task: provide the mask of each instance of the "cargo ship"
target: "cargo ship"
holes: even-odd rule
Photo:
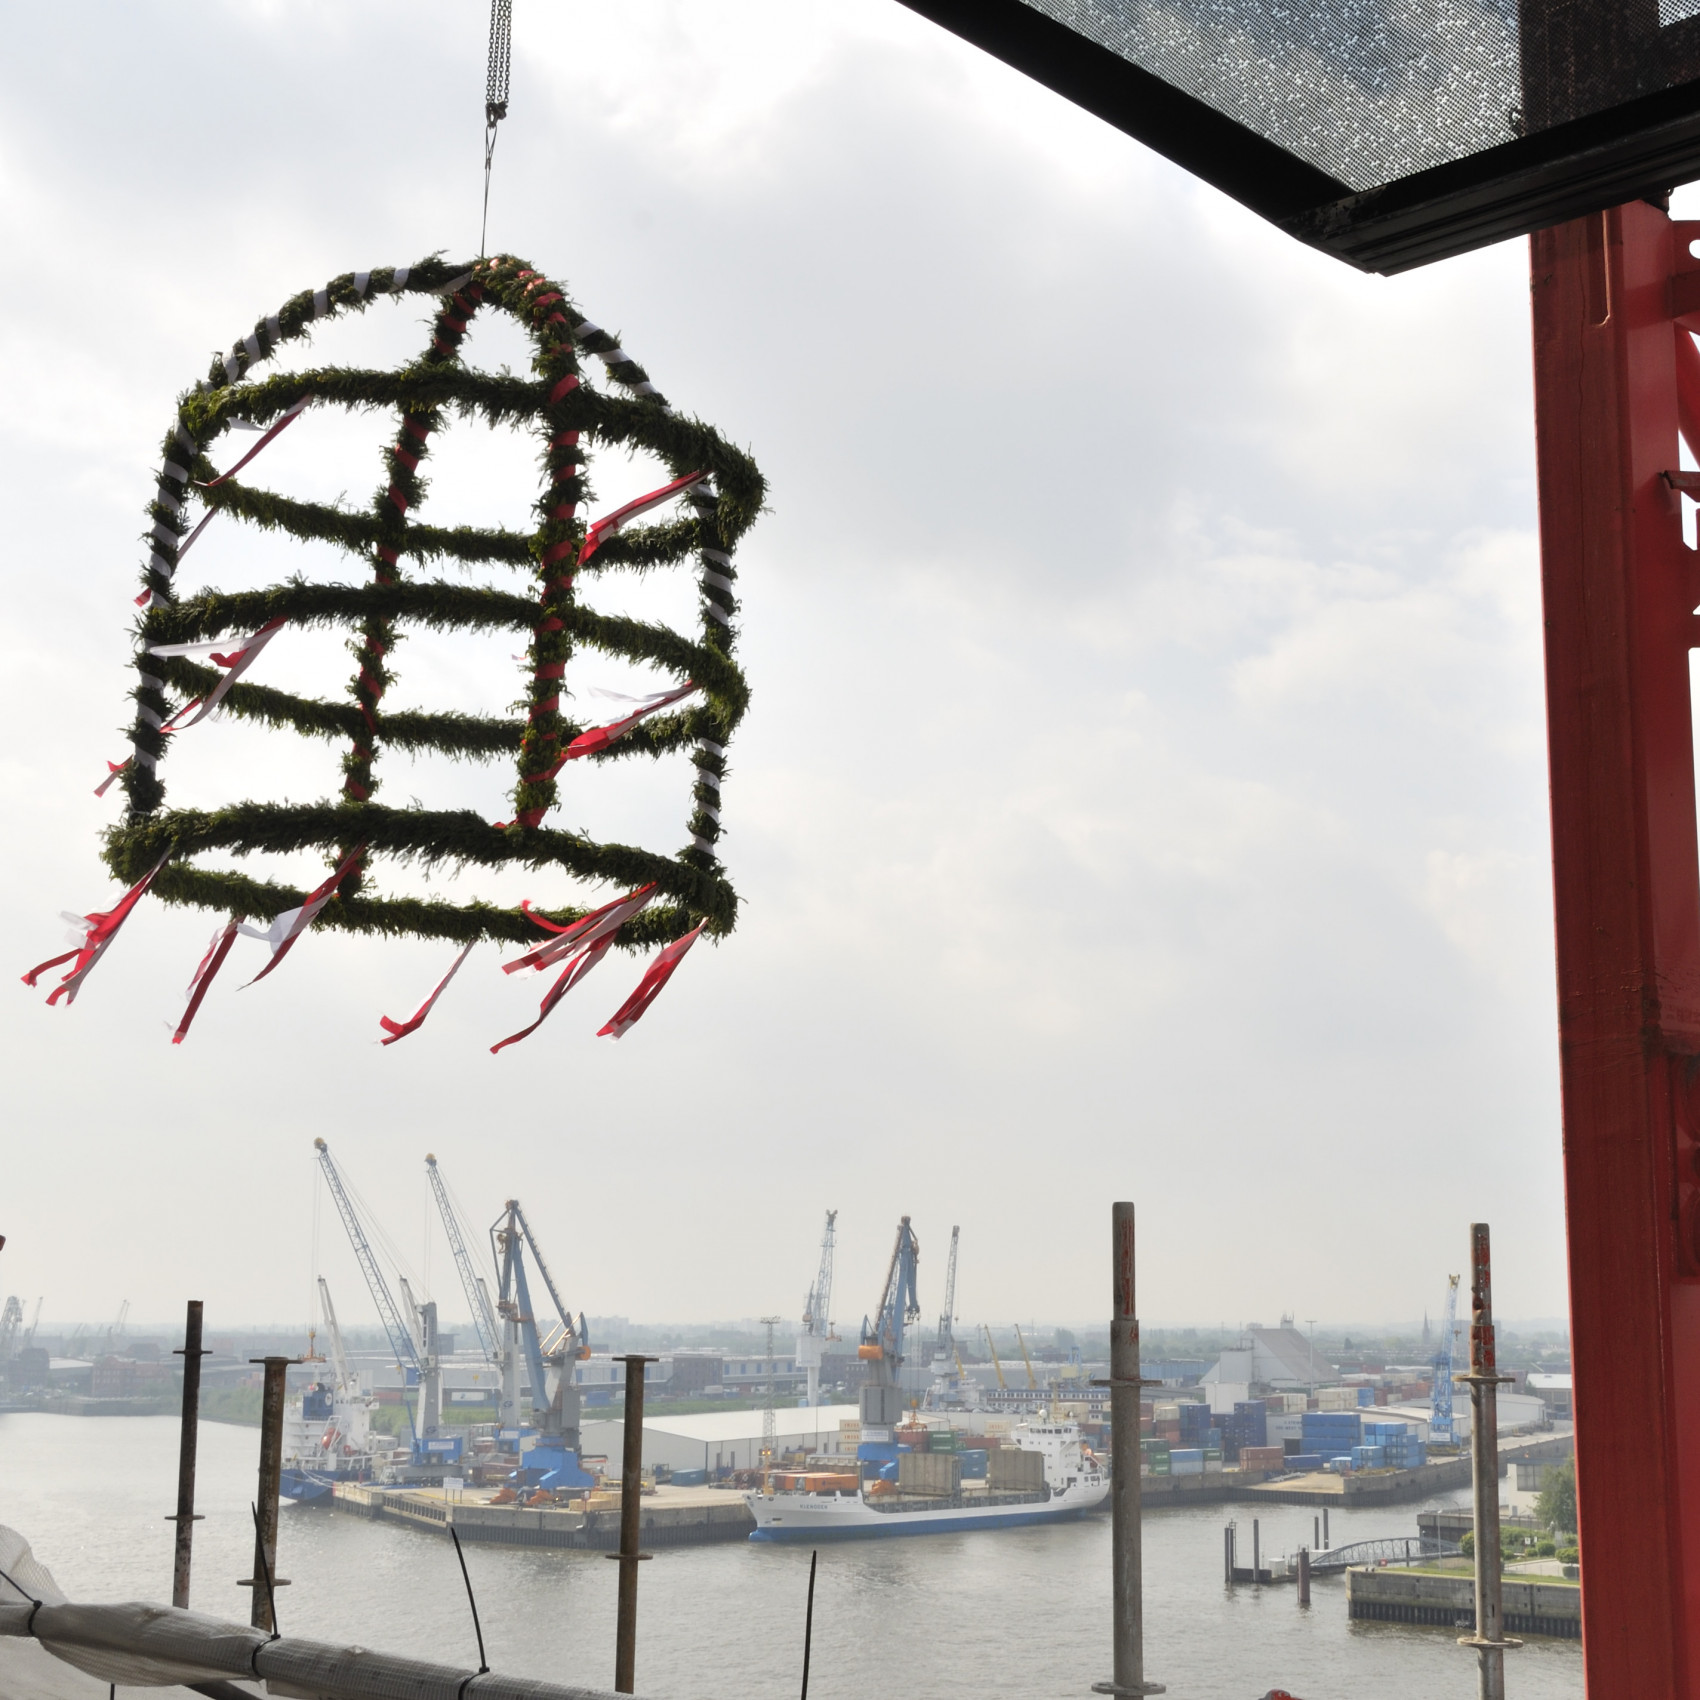
[[[1077,1518],[1101,1505],[1109,1493],[1109,1480],[1098,1459],[1083,1445],[1078,1423],[1035,1421],[1018,1425],[1011,1444],[989,1450],[984,1480],[964,1479],[964,1457],[955,1451],[907,1450],[864,1480],[871,1459],[852,1471],[771,1472],[772,1491],[752,1491],[745,1496],[755,1522],[752,1541],[810,1541],[1014,1527]]]
[[[391,1437],[372,1428],[371,1413],[378,1403],[363,1392],[359,1378],[345,1371],[338,1378],[315,1380],[285,1412],[280,1486],[283,1496],[298,1502],[328,1501],[337,1482],[368,1482],[388,1478],[397,1459],[404,1461],[410,1456],[404,1448],[398,1452]]]

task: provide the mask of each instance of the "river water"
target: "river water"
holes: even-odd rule
[[[1110,1532],[1106,1518],[1073,1525],[828,1545],[820,1550],[810,1691],[813,1700],[952,1700],[1001,1694],[1028,1700],[1082,1700],[1109,1671]],[[1305,1700],[1467,1700],[1476,1693],[1474,1660],[1449,1631],[1348,1621],[1342,1581],[1318,1580],[1311,1609],[1300,1611],[1292,1587],[1224,1589],[1221,1528],[1230,1515],[1241,1524],[1241,1562],[1250,1564],[1249,1507],[1149,1512],[1144,1535],[1149,1676],[1178,1700],[1254,1700],[1278,1686]],[[0,1415],[0,1522],[21,1531],[73,1600],[169,1599],[177,1442],[176,1419]],[[662,1552],[640,1573],[638,1692],[689,1700],[784,1700],[798,1691],[809,1550],[740,1543]],[[473,1634],[451,1545],[412,1529],[286,1505],[280,1534],[278,1614],[284,1631],[476,1667]],[[617,1567],[598,1554],[467,1548],[492,1668],[511,1674],[611,1688]],[[248,1594],[234,1583],[249,1572],[258,1430],[208,1423],[201,1430],[193,1605],[246,1621]],[[1579,1644],[1534,1640],[1508,1658],[1507,1691],[1517,1700],[1569,1700],[1583,1694]],[[1416,1506],[1333,1515],[1333,1543],[1415,1533]],[[1261,1516],[1263,1551],[1280,1555],[1311,1539],[1311,1513],[1277,1505]]]

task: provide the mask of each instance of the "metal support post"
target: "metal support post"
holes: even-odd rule
[[[1253,1555],[1252,1580],[1254,1585],[1261,1585],[1260,1535],[1260,1520],[1253,1518]]]
[[[606,1555],[620,1563],[614,1689],[620,1693],[634,1694],[638,1574],[638,1563],[652,1556],[640,1550],[645,1365],[659,1360],[638,1354],[624,1355],[624,1417],[620,1541],[619,1553]]]
[[[1144,1680],[1143,1645],[1140,1402],[1142,1388],[1135,1283],[1135,1210],[1131,1202],[1115,1202],[1112,1207],[1112,1257],[1113,1289],[1110,1349],[1112,1577],[1114,1656],[1112,1682],[1093,1684],[1093,1692],[1115,1696],[1117,1700],[1165,1692],[1164,1687]]]
[[[261,1443],[256,1504],[257,1520],[253,1574],[241,1584],[252,1588],[250,1625],[270,1633],[276,1630],[267,1583],[268,1574],[273,1588],[288,1585],[277,1573],[276,1555],[281,1477],[282,1434],[288,1367],[297,1360],[282,1356],[269,1356],[252,1362],[264,1364],[261,1424]]]
[[[193,1300],[187,1302],[185,1344],[176,1355],[184,1356],[180,1438],[179,1482],[176,1514],[166,1519],[175,1523],[172,1605],[179,1608],[189,1607],[193,1521],[201,1520],[194,1512],[198,1431],[198,1406],[202,1355],[203,1301]]]
[[[1224,1584],[1231,1587],[1235,1580],[1234,1576],[1235,1560],[1234,1526],[1231,1522],[1223,1527]]]
[[[1680,469],[1678,429],[1700,453],[1700,362],[1689,330],[1700,329],[1700,230],[1640,201],[1539,232],[1531,240],[1538,470],[1579,1523],[1587,1561],[1582,1601],[1584,1666],[1590,1696],[1655,1695],[1700,1700],[1700,1376],[1700,891],[1690,679],[1700,560],[1683,542],[1680,494],[1698,482]]]
[[[1322,1547],[1325,1551],[1330,1549],[1331,1541],[1329,1526],[1329,1509],[1325,1506],[1322,1512]]]
[[[1311,1573],[1309,1549],[1301,1547],[1298,1557],[1297,1588],[1298,1592],[1298,1603],[1300,1607],[1308,1608],[1311,1603]]]
[[[1476,1632],[1458,1643],[1478,1650],[1478,1700],[1505,1700],[1503,1651],[1523,1645],[1520,1641],[1503,1637],[1503,1624],[1497,1430],[1497,1385],[1512,1378],[1498,1375],[1491,1302],[1491,1264],[1488,1224],[1471,1225],[1472,1279],[1472,1313],[1469,1375],[1454,1378],[1470,1385],[1473,1494]]]

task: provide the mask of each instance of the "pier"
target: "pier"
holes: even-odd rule
[[[1466,1569],[1450,1575],[1428,1570],[1384,1568],[1354,1568],[1347,1571],[1348,1615],[1353,1619],[1428,1625],[1471,1632],[1475,1631],[1474,1580]],[[1578,1581],[1561,1579],[1527,1580],[1508,1573],[1502,1581],[1503,1627],[1513,1633],[1579,1640],[1581,1633],[1581,1589]]]
[[[432,1487],[384,1487],[338,1483],[333,1491],[336,1507],[372,1520],[398,1522],[445,1536],[451,1524],[461,1541],[612,1553],[620,1544],[620,1506],[583,1509],[490,1503],[485,1497]],[[641,1498],[640,1531],[644,1547],[676,1547],[747,1539],[755,1524],[741,1493],[702,1487],[659,1487]]]

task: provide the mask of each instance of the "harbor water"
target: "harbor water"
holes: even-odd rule
[[[860,1700],[898,1690],[915,1700],[1004,1695],[1029,1700],[1082,1700],[1109,1672],[1110,1529],[1106,1517],[1002,1532],[849,1542],[820,1548],[810,1689],[812,1700]],[[1177,1700],[1254,1700],[1276,1687],[1305,1700],[1467,1700],[1476,1693],[1474,1660],[1450,1631],[1347,1620],[1343,1580],[1318,1579],[1311,1609],[1300,1611],[1292,1586],[1224,1588],[1222,1525],[1238,1520],[1241,1564],[1250,1564],[1251,1506],[1149,1513],[1144,1526],[1148,1675]],[[73,1600],[169,1600],[178,1429],[174,1418],[88,1418],[0,1414],[0,1523],[19,1529]],[[663,1551],[641,1568],[637,1692],[688,1700],[789,1700],[799,1688],[809,1548],[744,1543]],[[412,1529],[286,1504],[280,1532],[278,1614],[283,1631],[477,1668],[475,1641],[452,1545]],[[466,1551],[492,1667],[506,1674],[611,1688],[617,1567],[598,1554],[471,1546]],[[210,1423],[201,1427],[193,1605],[246,1622],[250,1563],[258,1430]],[[1507,1689],[1521,1700],[1571,1700],[1584,1692],[1579,1644],[1534,1639],[1508,1658]],[[1333,1544],[1415,1533],[1418,1505],[1331,1515]],[[1311,1542],[1311,1512],[1274,1505],[1259,1510],[1263,1553],[1279,1556]],[[0,1700],[4,1700],[5,1643],[0,1642]]]

